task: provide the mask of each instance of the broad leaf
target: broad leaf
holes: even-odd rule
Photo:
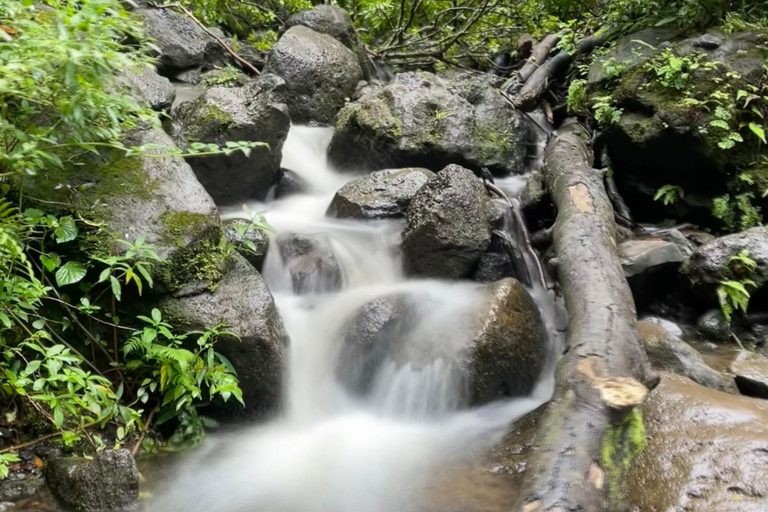
[[[54,231],[57,243],[65,243],[76,239],[79,233],[78,227],[72,217],[67,217],[60,218],[58,227]]]
[[[87,268],[83,263],[75,261],[69,261],[56,271],[55,277],[58,285],[63,286],[76,283],[82,280],[85,276],[87,272]]]

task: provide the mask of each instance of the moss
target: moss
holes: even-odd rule
[[[170,258],[162,263],[157,269],[157,279],[170,291],[174,291],[190,283],[204,283],[205,288],[211,291],[215,289],[222,278],[227,264],[232,253],[232,247],[223,235],[221,228],[213,226],[206,230],[196,241],[174,252]]]
[[[164,234],[162,238],[163,242],[176,247],[181,248],[186,246],[190,236],[197,236],[213,223],[212,218],[206,214],[184,211],[168,211],[161,215],[160,220],[164,226]]]
[[[607,476],[608,498],[613,505],[617,505],[625,500],[626,492],[626,478],[632,463],[643,451],[646,446],[646,435],[642,412],[636,408],[625,414],[620,422],[609,427],[603,438],[601,450],[601,464]]]

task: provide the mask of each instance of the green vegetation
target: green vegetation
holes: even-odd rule
[[[625,414],[621,421],[609,427],[603,438],[601,452],[601,464],[606,473],[606,483],[608,487],[608,497],[612,503],[612,508],[623,502],[626,494],[626,478],[632,463],[644,450],[646,446],[646,435],[642,412],[639,408],[635,408]]]
[[[733,256],[729,260],[729,270],[737,277],[734,279],[725,279],[721,281],[717,289],[717,294],[721,309],[724,316],[729,323],[731,322],[733,313],[740,311],[746,314],[750,298],[749,288],[756,287],[754,282],[751,278],[757,267],[757,263],[749,257],[749,252],[745,250]]]
[[[661,200],[664,205],[670,205],[685,197],[685,193],[682,187],[668,184],[659,188],[654,196],[654,200],[657,201]]]

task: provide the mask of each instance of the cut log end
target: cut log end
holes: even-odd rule
[[[603,404],[616,411],[625,411],[633,408],[643,403],[648,394],[648,388],[633,378],[620,377],[616,378],[599,379],[592,386],[600,392],[600,398]]]

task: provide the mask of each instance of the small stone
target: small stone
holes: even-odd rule
[[[643,239],[639,240],[633,240],[624,242],[619,245],[619,254],[624,272],[627,278],[643,274],[648,271],[654,269],[664,266],[680,264],[684,260],[684,256],[676,244],[656,239]]]
[[[731,332],[730,327],[721,310],[717,309],[712,309],[703,314],[697,321],[697,331],[706,339],[713,341],[725,342],[729,340]]]
[[[759,398],[768,399],[768,358],[759,354],[743,351],[741,351],[729,366],[729,370],[733,375],[737,385],[742,394]]]

